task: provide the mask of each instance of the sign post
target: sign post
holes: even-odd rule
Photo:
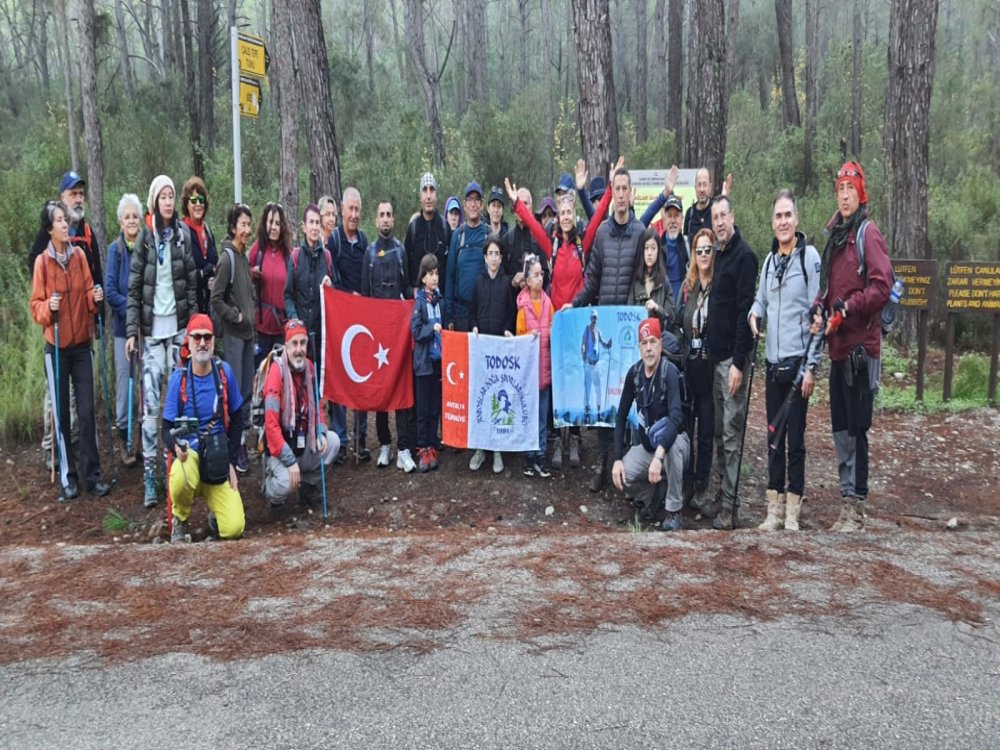
[[[928,320],[929,310],[934,301],[937,283],[937,262],[933,260],[895,259],[891,261],[895,275],[904,281],[904,292],[900,302],[901,309],[918,311],[918,346],[916,396],[917,401],[923,401],[924,377],[928,331]]]
[[[230,41],[232,100],[234,183],[234,199],[236,203],[242,202],[241,130],[240,117],[258,118],[262,99],[261,81],[266,80],[269,58],[264,39],[248,34],[239,32],[236,26],[231,26],[230,31]]]

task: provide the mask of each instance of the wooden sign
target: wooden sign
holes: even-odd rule
[[[957,261],[948,263],[946,277],[946,305],[948,313],[960,313],[971,312],[1000,314],[1000,262]]]
[[[892,264],[895,275],[904,281],[904,292],[900,302],[901,308],[911,310],[928,310],[936,297],[938,266],[937,261],[931,260],[899,259],[892,259]]]

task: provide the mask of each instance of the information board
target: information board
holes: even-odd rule
[[[902,308],[913,310],[928,310],[936,297],[938,266],[937,261],[931,260],[899,259],[892,259],[891,263],[896,276],[902,279],[904,283],[904,292],[900,302]]]
[[[946,278],[946,310],[951,313],[974,312],[1000,314],[1000,262],[955,261],[948,264]]]

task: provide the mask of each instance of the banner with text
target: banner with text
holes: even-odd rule
[[[442,436],[444,444],[455,447],[502,451],[521,452],[538,449],[539,343],[536,336],[503,337],[454,332],[445,330],[442,334]]]

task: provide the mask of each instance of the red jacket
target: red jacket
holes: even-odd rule
[[[314,408],[315,393],[306,393],[305,372],[297,372],[288,366],[283,356],[274,360],[268,371],[263,388],[264,406],[264,422],[267,450],[270,455],[280,458],[285,447],[294,452],[294,446],[286,444],[289,436],[284,428],[281,412],[284,395],[283,373],[288,372],[292,378],[293,398],[293,409],[296,414],[293,426],[303,426],[308,418],[308,408]],[[325,428],[324,409],[318,409],[316,416],[317,422]],[[315,373],[312,363],[307,360],[307,370]]]

